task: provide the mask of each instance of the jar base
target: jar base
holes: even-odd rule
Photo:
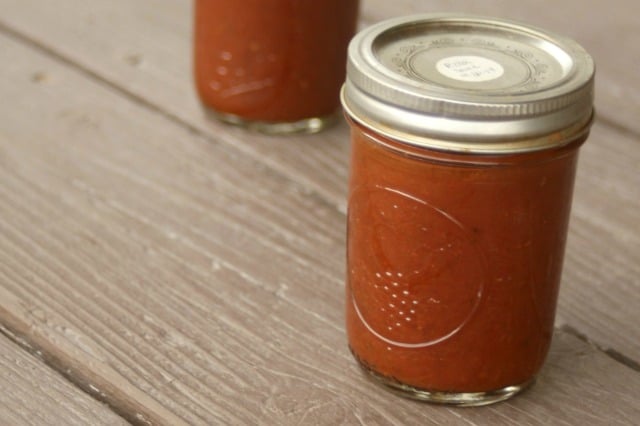
[[[509,399],[525,390],[535,382],[535,378],[521,384],[509,386],[503,388],[485,392],[455,392],[430,390],[419,388],[402,383],[392,378],[383,375],[373,370],[355,356],[358,363],[367,376],[378,384],[381,384],[393,392],[403,397],[429,403],[458,406],[463,407],[471,407],[488,405]]]
[[[285,121],[281,122],[264,121],[248,119],[232,114],[217,111],[204,105],[205,113],[210,117],[228,124],[265,134],[272,135],[301,134],[310,134],[319,132],[336,123],[339,115],[337,112],[324,116],[318,117],[312,117],[290,122]]]

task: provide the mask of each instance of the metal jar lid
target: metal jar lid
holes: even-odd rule
[[[532,151],[561,145],[588,131],[593,115],[594,64],[592,58],[576,42],[540,29],[504,20],[464,15],[430,14],[391,19],[372,26],[357,34],[350,44],[347,68],[347,79],[342,91],[342,103],[347,113],[357,122],[388,137],[415,145],[448,151],[490,153],[504,153]]]

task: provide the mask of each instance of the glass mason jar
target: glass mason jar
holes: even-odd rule
[[[195,0],[194,52],[194,70],[197,92],[201,101],[215,117],[227,122],[269,133],[317,132],[334,121],[340,105],[339,96],[340,87],[344,81],[347,46],[355,31],[359,0]]]
[[[341,97],[353,133],[348,212],[346,317],[349,345],[357,361],[372,377],[405,396],[427,401],[463,405],[484,405],[511,397],[531,384],[543,363],[551,341],[579,147],[587,137],[593,114],[594,62],[577,43],[542,30],[502,20],[460,15],[421,15],[384,21],[357,34],[349,48],[347,79]]]

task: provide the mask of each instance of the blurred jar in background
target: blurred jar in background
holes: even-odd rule
[[[355,31],[359,4],[359,0],[195,0],[194,69],[196,88],[201,101],[217,119],[268,133],[316,132],[333,122],[340,105],[339,92],[345,77],[346,52],[348,43]]]

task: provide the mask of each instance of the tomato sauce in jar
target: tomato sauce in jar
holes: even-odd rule
[[[339,91],[345,77],[346,52],[348,43],[355,31],[359,0],[245,0],[241,1],[219,0],[195,0],[194,69],[196,88],[201,101],[216,117],[225,121],[270,133],[311,132],[320,130],[331,122],[340,106]]]
[[[531,384],[543,363],[551,341],[579,148],[586,139],[593,115],[593,62],[586,52],[573,41],[530,27],[501,20],[460,15],[423,15],[382,22],[355,36],[349,51],[348,74],[342,97],[352,134],[347,246],[346,320],[350,348],[362,367],[374,378],[405,396],[427,401],[463,405],[483,405],[510,398]]]

